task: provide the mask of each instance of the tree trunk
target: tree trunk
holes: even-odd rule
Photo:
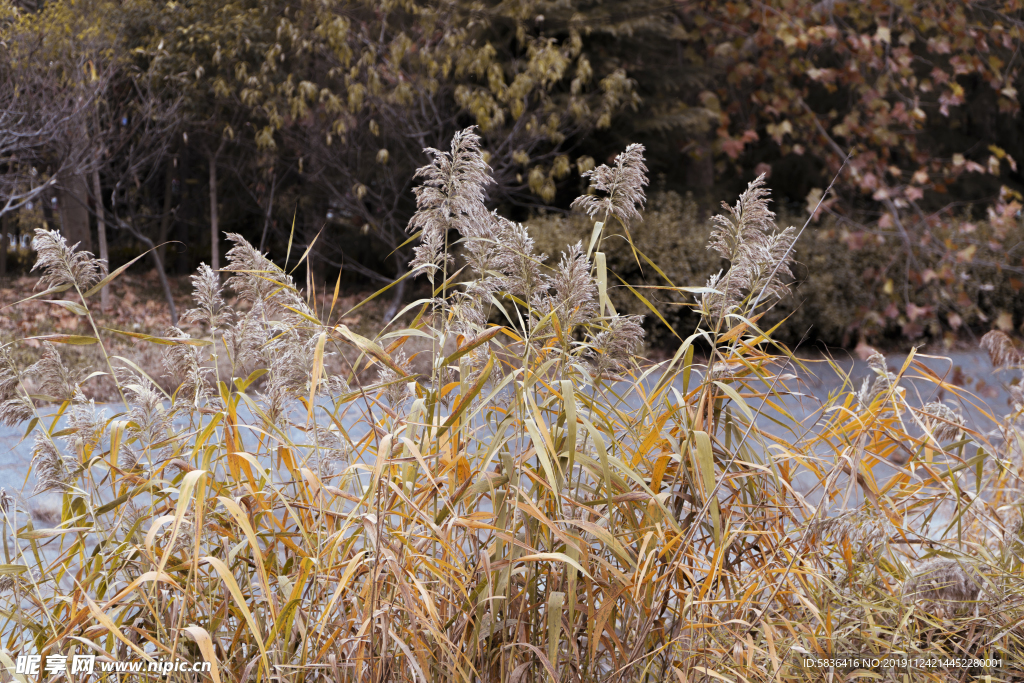
[[[6,277],[7,267],[7,259],[8,243],[10,231],[9,226],[9,214],[5,213],[0,220],[0,278]]]
[[[105,215],[99,170],[98,166],[93,169],[92,179],[96,205],[97,233],[99,245],[99,258],[106,263],[109,271],[110,264],[106,231]],[[101,308],[105,310],[109,307],[109,288],[105,286],[101,291]]]
[[[219,271],[219,232],[218,213],[217,190],[217,154],[211,154],[209,161],[209,181],[210,203],[211,247],[211,267],[214,272]]]
[[[396,280],[402,280],[395,286],[395,290],[390,303],[384,314],[384,324],[390,323],[392,319],[396,316],[404,300],[407,281],[406,279],[402,279],[406,272],[404,254],[396,250],[396,257],[397,269]]]
[[[178,159],[179,197],[179,208],[175,215],[175,222],[174,239],[178,244],[173,245],[174,253],[174,262],[172,266],[170,254],[164,261],[168,271],[177,274],[186,274],[190,271],[189,246],[193,237],[192,223],[201,223],[203,219],[201,212],[196,217],[196,210],[199,206],[197,189],[191,186],[198,184],[198,179],[192,177],[194,157],[188,150],[183,150]]]
[[[177,326],[178,322],[178,317],[172,291],[169,284],[161,257],[152,240],[130,226],[126,226],[131,234],[148,248],[153,259],[156,270],[168,303],[172,326]],[[126,225],[122,221],[121,225]]]
[[[152,249],[153,245],[152,241],[147,240],[149,246],[152,250],[151,252],[158,275],[168,303],[172,326],[177,326],[178,322],[178,317],[172,293],[165,271],[162,261],[159,255],[158,250]]]
[[[46,190],[40,197],[44,219],[49,230],[54,231],[58,228],[55,221],[52,208],[53,205],[52,200],[54,196],[51,190]]]
[[[161,218],[158,235],[157,244],[162,245],[167,241],[172,213],[171,205],[172,207],[173,184],[177,168],[176,155],[172,155],[168,161],[168,165],[165,177],[165,182],[163,212]],[[166,248],[160,245],[157,250],[159,258],[162,262],[165,256]]]
[[[266,205],[264,226],[258,251],[263,252],[266,238],[271,221],[273,203],[276,186],[276,173],[272,173],[270,179],[270,189],[269,200]]]
[[[59,210],[61,222],[61,232],[70,245],[77,244],[80,251],[92,251],[91,232],[89,226],[89,214],[87,205],[88,187],[85,176],[79,174],[65,176],[62,183],[62,187],[59,191]]]

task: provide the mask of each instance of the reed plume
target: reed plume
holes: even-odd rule
[[[187,310],[182,317],[182,323],[192,323],[205,325],[211,332],[228,324],[233,320],[234,314],[233,310],[225,304],[222,294],[223,292],[218,273],[214,272],[211,267],[202,262],[199,267],[197,273],[191,276],[194,290],[194,300],[197,307]]]
[[[927,427],[938,441],[950,441],[956,439],[967,422],[963,415],[941,402],[936,401],[926,404],[922,410],[925,414]]]
[[[707,283],[707,290],[699,297],[700,309],[707,320],[718,319],[733,312],[749,315],[752,311],[744,310],[755,303],[770,304],[783,297],[790,291],[788,281],[793,277],[790,269],[796,232],[791,226],[779,232],[774,221],[775,215],[768,207],[770,193],[764,186],[763,174],[749,184],[734,206],[722,204],[727,213],[712,217],[713,228],[707,249],[716,251],[731,264],[729,270],[712,276]]]
[[[919,568],[903,586],[903,600],[923,603],[926,608],[932,611],[938,608],[955,611],[967,607],[978,599],[984,585],[982,573],[965,559],[940,559],[926,564]]]
[[[1000,330],[991,330],[981,338],[980,345],[988,354],[992,365],[996,368],[1005,368],[1021,365],[1022,355],[1008,335]]]
[[[40,283],[43,287],[50,288],[66,285],[75,287],[84,292],[100,281],[107,274],[107,263],[94,257],[91,253],[77,250],[78,244],[69,246],[66,240],[60,232],[37,227],[32,245],[37,254],[37,259],[31,270],[41,270]]]
[[[485,207],[486,187],[493,182],[490,176],[490,169],[484,160],[479,147],[480,140],[474,126],[455,133],[448,153],[430,147],[423,150],[434,159],[431,163],[418,169],[414,177],[422,178],[423,182],[414,189],[417,209],[408,225],[408,232],[422,231],[420,244],[414,249],[415,256],[409,267],[426,273],[430,281],[434,282],[435,273],[450,261],[446,243],[448,231],[454,229],[467,240],[467,251],[479,266],[480,255],[489,248],[488,240],[496,237],[492,227],[492,218]]]
[[[607,215],[615,216],[626,226],[631,220],[641,218],[640,212],[646,200],[643,188],[648,184],[646,174],[648,170],[644,162],[644,145],[634,143],[627,146],[625,151],[615,157],[612,168],[603,164],[581,175],[590,179],[590,194],[579,196],[572,204],[572,208],[582,211],[592,218]]]

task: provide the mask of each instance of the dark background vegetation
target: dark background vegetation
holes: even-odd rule
[[[189,2],[42,0],[0,4],[0,209],[5,233],[24,236],[47,223],[118,266],[154,244],[170,243],[149,258],[158,271],[171,276],[164,290],[203,261],[223,265],[223,232],[235,232],[292,263],[317,239],[298,275],[322,289],[340,279],[345,292],[372,291],[395,282],[385,316],[423,292],[423,282],[402,280],[414,243],[404,229],[413,210],[414,171],[428,161],[423,147],[445,148],[455,130],[477,124],[497,182],[491,193],[492,206],[529,224],[547,254],[588,235],[590,226],[567,207],[588,185],[580,173],[610,160],[630,142],[644,143],[651,180],[646,221],[631,228],[638,245],[675,285],[699,286],[722,266],[707,250],[708,214],[765,172],[781,221],[802,225],[833,178],[837,181],[798,243],[795,295],[770,315],[787,318],[782,337],[839,344],[953,338],[997,327],[1012,332],[1024,323],[1021,195],[1020,45],[1024,22],[1019,2],[665,2],[456,2],[226,1]],[[611,270],[634,285],[667,284],[622,248],[610,257]],[[649,294],[681,336],[694,324],[685,299]],[[29,254],[0,253],[0,276],[23,272]],[[654,344],[670,344],[672,333],[652,324]],[[641,314],[637,301],[625,295],[621,306]]]

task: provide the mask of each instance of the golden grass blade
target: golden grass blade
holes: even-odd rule
[[[343,319],[348,317],[365,304],[380,296],[393,287],[397,285],[401,282],[414,275],[414,271],[408,271],[381,289],[375,292],[339,316]],[[403,309],[403,312],[407,309]],[[396,318],[400,316],[396,315]]]
[[[313,360],[312,375],[310,383],[310,394],[308,404],[307,422],[312,421],[316,395],[321,376],[324,368],[324,349],[328,332],[324,331],[320,333],[317,339]]]
[[[195,470],[185,474],[180,487],[175,512],[172,518],[172,527],[168,547],[162,555],[157,571],[159,574],[163,574],[167,563],[170,557],[170,547],[175,543],[186,511],[191,501],[194,488],[207,473],[205,470]]]
[[[16,664],[14,660],[13,661],[6,650],[0,649],[0,664],[2,664],[11,678],[19,683],[29,683],[27,676],[23,673],[18,673]]]
[[[151,248],[110,273],[94,286],[82,294],[86,299],[99,292],[111,282],[125,272],[129,267],[152,251]],[[65,291],[71,286],[64,286],[64,289],[56,288],[48,290],[50,292]]]
[[[83,305],[71,300],[43,300],[42,303],[48,303],[56,305],[63,308],[76,315],[80,316],[84,316],[88,314],[88,310]]]
[[[577,441],[577,417],[576,408],[575,391],[572,380],[563,379],[560,383],[561,384],[562,400],[564,406],[566,417],[566,434],[565,447],[568,453],[568,471],[570,477],[575,464]]]
[[[637,298],[669,329],[676,338],[682,341],[682,338],[671,324],[666,320],[658,309],[645,297],[641,294],[620,276],[615,274],[617,279]]]
[[[460,395],[457,403],[453,408],[451,413],[442,426],[439,437],[445,434],[447,429],[453,426],[471,405],[473,401],[486,384],[490,377],[494,364],[494,360],[493,356],[489,356],[487,362],[474,382],[467,393]]]
[[[553,668],[557,670],[559,665],[559,647],[565,594],[557,591],[552,591],[548,598],[546,609],[547,609],[547,624],[548,658]]]
[[[333,294],[331,304],[328,315],[326,318],[326,322],[329,323],[330,319],[333,315],[333,311],[337,302],[339,294],[340,288],[340,281],[343,270],[339,268],[338,277],[336,281],[336,285]]]
[[[716,475],[711,441],[708,433],[700,430],[694,430],[693,434],[694,452],[704,491],[704,501],[708,501],[716,486]],[[710,501],[710,510],[714,527],[715,539],[716,546],[721,544],[721,525],[719,501],[713,497]]]
[[[0,309],[1,310],[8,307],[15,306],[28,301],[48,296],[52,294],[61,293],[71,289],[72,285],[68,284],[56,286],[7,305]]]
[[[104,330],[121,335],[126,336],[161,345],[166,345],[173,346],[178,345],[201,346],[210,346],[214,343],[210,340],[200,339],[159,337],[141,333],[131,332],[111,328],[103,327]]]
[[[308,255],[319,237],[323,231],[323,226],[320,231],[316,234],[303,253],[300,259],[292,269],[289,273],[294,273],[297,268],[305,261]],[[293,228],[294,230],[294,223]]]
[[[29,337],[27,339],[43,342],[47,342],[74,345],[89,345],[98,343],[99,339],[91,336],[64,334],[49,334],[44,335]]]
[[[603,222],[595,222],[592,232],[591,238],[589,242],[587,253],[588,259],[593,254],[595,246],[597,245],[600,237],[603,230],[604,224]]]
[[[452,364],[459,359],[477,348],[491,340],[504,330],[500,327],[493,327],[468,341],[454,352],[442,360],[442,366],[447,366]]]
[[[608,296],[608,283],[606,259],[604,252],[597,252],[595,255],[595,264],[598,289],[598,295],[600,315],[615,314],[615,310]]]
[[[560,470],[556,473],[555,465],[552,462],[545,440],[541,437],[537,426],[534,422],[533,418],[529,418],[525,421],[525,425],[533,443],[535,452],[542,465],[547,479],[553,493],[556,495],[560,494],[562,486],[562,478]]]
[[[245,598],[234,577],[223,561],[215,557],[207,556],[200,561],[214,567],[217,573],[226,586],[235,602],[234,606],[242,613],[243,618],[248,626],[253,637],[256,641],[264,671],[268,676],[271,671],[265,645],[258,625],[248,607]]]
[[[252,551],[261,588],[267,596],[271,595],[269,577],[266,572],[265,560],[256,535],[247,517],[238,504],[234,500],[220,495],[216,500],[225,508],[242,530]],[[277,618],[276,609],[273,601],[267,602],[272,617],[276,622]]]
[[[294,236],[296,220],[297,216],[297,204],[296,208],[293,214],[293,221],[290,230],[288,243],[286,251],[286,257],[284,269],[286,270],[290,259],[290,253],[292,248]]]
[[[199,626],[191,625],[184,628],[183,631],[190,635],[196,643],[205,661],[211,663],[211,670],[210,674],[214,683],[220,683],[221,679],[220,676],[219,667],[214,650],[213,641],[211,636],[207,630]]]
[[[122,633],[120,629],[104,612],[90,596],[88,591],[83,590],[81,594],[85,599],[89,609],[93,616],[107,632],[119,640],[139,657],[148,662],[154,661],[150,655],[129,639]]]
[[[347,325],[340,323],[331,328],[352,343],[361,351],[369,355],[398,373],[399,377],[408,377],[406,371],[395,363],[383,348],[374,342],[350,330]]]

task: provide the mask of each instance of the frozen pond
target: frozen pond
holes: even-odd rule
[[[984,430],[991,429],[991,422],[981,413],[987,404],[996,415],[1006,414],[1010,399],[1006,387],[1015,375],[1009,371],[994,373],[985,352],[950,352],[943,357],[930,356],[920,353],[915,357],[941,377],[975,395],[970,401],[956,400],[952,395],[939,396],[931,383],[912,379],[920,371],[909,368],[901,385],[908,387],[908,398],[917,405],[941,399],[958,404],[969,425]],[[768,420],[759,421],[759,426],[776,435],[791,440],[814,430],[816,421],[822,419],[821,405],[844,390],[842,380],[829,365],[819,357],[807,361],[807,372],[790,364],[785,371],[797,375],[801,381],[789,381],[790,395],[786,396],[786,410],[801,421],[804,434],[792,432]],[[50,493],[32,496],[34,480],[28,475],[32,449],[32,438],[23,440],[25,425],[16,428],[0,427],[0,487],[21,493],[39,521],[36,526],[52,526],[54,513],[59,517],[60,495]],[[875,377],[866,361],[847,359],[834,361],[853,381],[853,390],[859,389],[862,379]],[[342,422],[346,429],[354,428],[357,436],[365,434],[367,427],[359,408],[352,408],[346,414]],[[888,357],[890,369],[898,372],[906,355],[892,354]],[[256,437],[243,431],[242,437],[247,449],[254,449]],[[120,403],[103,406],[109,415],[124,411]],[[291,438],[297,443],[306,442],[306,436],[294,429]],[[633,395],[626,401],[633,407],[639,407],[639,400]],[[248,417],[240,404],[240,422],[246,422]],[[759,399],[748,399],[752,409],[759,408]],[[653,384],[658,378],[653,375],[647,380]]]

